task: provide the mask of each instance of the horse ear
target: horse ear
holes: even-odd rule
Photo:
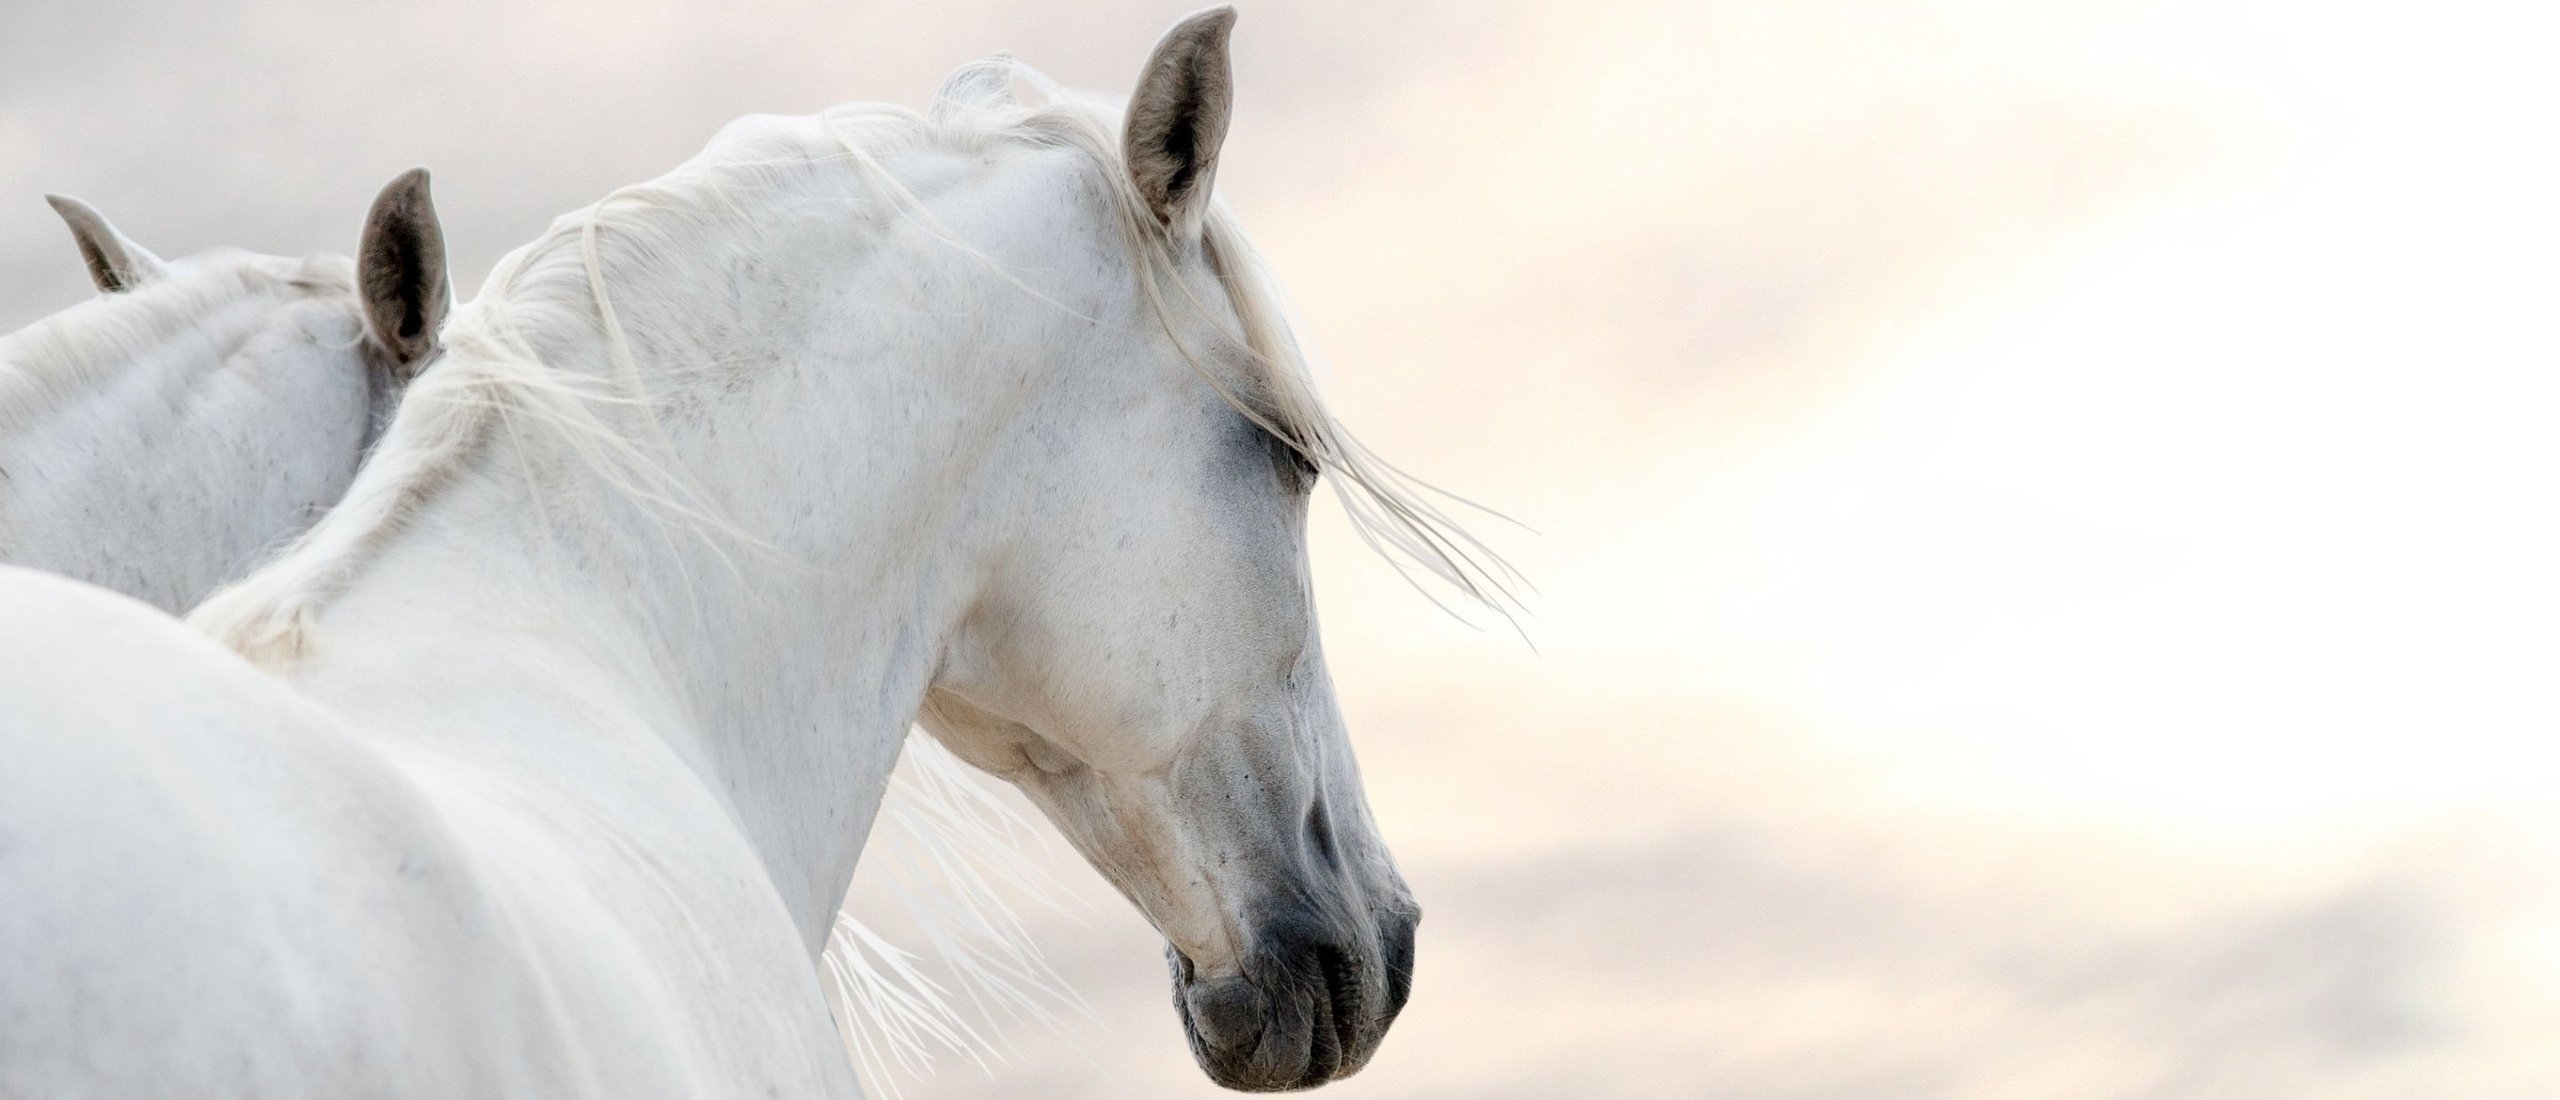
[[[359,297],[363,305],[369,335],[405,371],[414,371],[435,352],[437,332],[449,311],[450,295],[443,234],[431,197],[427,170],[415,167],[391,181],[374,201],[363,230],[357,263]]]
[[[1012,85],[1015,63],[1011,53],[1000,51],[961,67],[947,76],[935,94],[928,110],[929,117],[941,122],[962,110],[975,107],[1003,107],[1015,104]]]
[[[1188,16],[1166,33],[1149,56],[1127,108],[1123,131],[1124,153],[1130,175],[1142,199],[1178,240],[1196,236],[1207,208],[1220,147],[1228,129],[1233,95],[1228,40],[1237,14],[1231,6],[1219,6]]]
[[[150,251],[124,237],[98,211],[79,200],[65,196],[48,194],[45,199],[69,226],[95,286],[103,293],[117,293],[166,275],[167,265]]]

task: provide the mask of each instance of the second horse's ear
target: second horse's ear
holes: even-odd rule
[[[79,200],[65,196],[47,194],[46,200],[68,225],[96,288],[103,293],[118,293],[166,275],[167,265],[150,251],[124,237],[98,211]]]
[[[443,234],[430,194],[428,172],[416,167],[392,180],[374,201],[363,230],[357,258],[357,283],[370,338],[392,358],[404,374],[413,373],[435,354],[437,333],[451,308]]]

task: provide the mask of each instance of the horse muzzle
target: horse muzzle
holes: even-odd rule
[[[1202,979],[1180,950],[1168,948],[1176,1007],[1197,1062],[1217,1085],[1241,1091],[1276,1091],[1311,1088],[1353,1074],[1368,1062],[1410,994],[1418,911],[1378,915],[1373,928],[1300,919],[1266,925],[1240,976]]]

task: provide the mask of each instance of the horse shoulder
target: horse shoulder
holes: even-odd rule
[[[466,858],[401,774],[315,705],[164,615],[129,598],[32,570],[0,569],[0,850],[0,1095],[434,1096],[576,1094],[573,1080],[522,1054],[543,1013]]]

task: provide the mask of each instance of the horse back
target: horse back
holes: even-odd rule
[[[26,570],[0,567],[0,1097],[577,1095],[579,1083],[526,1051],[545,1030],[541,1000],[506,956],[506,929],[431,807],[387,762],[325,711],[155,609],[100,589]]]

